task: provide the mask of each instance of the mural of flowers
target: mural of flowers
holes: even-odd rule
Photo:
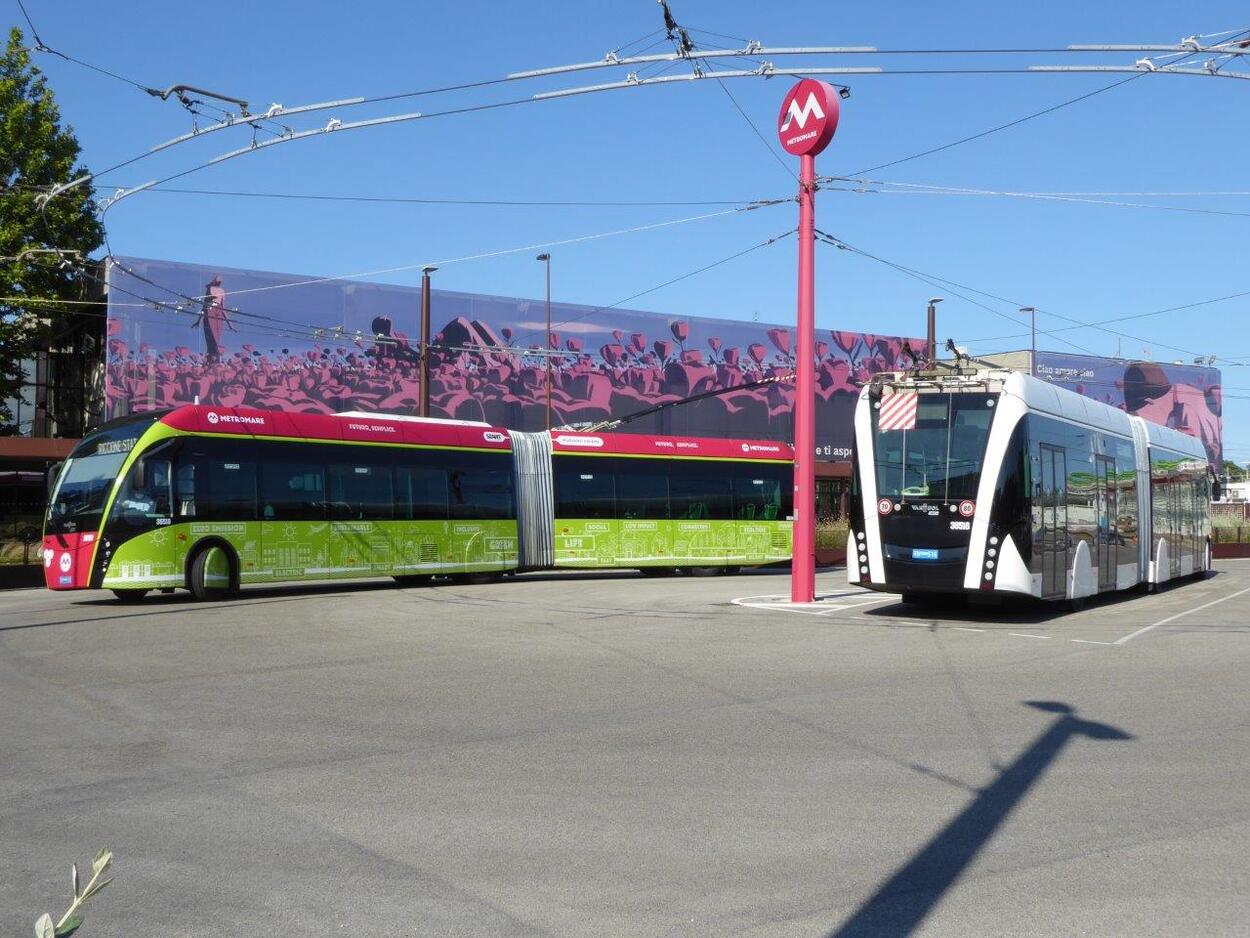
[[[550,358],[553,412],[560,424],[586,424],[636,412],[715,388],[734,389],[627,425],[629,431],[789,440],[793,385],[784,381],[753,389],[741,387],[764,377],[791,373],[795,356],[792,329],[777,325],[684,317],[679,319],[627,310],[563,309],[564,322],[535,322],[531,302],[433,292],[432,313],[439,328],[430,348],[430,396],[432,416],[486,421],[499,426],[533,430],[545,425],[547,357],[542,348],[560,353]],[[294,290],[243,294],[231,301],[230,291],[291,281],[274,275],[240,271],[222,274],[227,306],[291,322],[312,321],[327,341],[305,338],[313,329],[283,333],[279,343],[263,318],[232,317],[240,331],[225,333],[218,357],[187,341],[186,323],[155,324],[120,305],[110,312],[106,389],[109,416],[191,402],[326,414],[346,410],[416,413],[421,394],[419,349],[407,337],[419,330],[419,290],[379,285],[354,300],[341,283],[318,284],[313,295]],[[845,449],[859,382],[905,358],[902,339],[837,331],[817,342],[817,419],[826,455]],[[207,280],[201,267],[170,263],[126,260],[126,265],[193,297]],[[142,289],[117,270],[119,290]]]

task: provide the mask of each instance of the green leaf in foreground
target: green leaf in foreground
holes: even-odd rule
[[[92,866],[93,874],[98,874],[103,870],[111,863],[113,856],[112,852],[104,847],[96,856],[93,860]]]
[[[76,914],[55,929],[55,938],[67,938],[75,932],[82,924],[85,918],[80,914]]]

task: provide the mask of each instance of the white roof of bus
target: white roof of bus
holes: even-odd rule
[[[1206,448],[1200,440],[1183,432],[1137,417],[1130,418],[1140,423],[1145,429],[1147,441],[1150,445],[1162,447],[1181,454],[1201,458],[1204,462],[1208,459]]]
[[[1126,436],[1132,436],[1132,427],[1129,415],[1122,410],[1032,376],[1018,372],[1011,372],[1004,381],[1005,391],[1022,399],[1031,410],[1042,412]]]

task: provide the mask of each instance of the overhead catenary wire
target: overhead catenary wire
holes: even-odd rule
[[[552,328],[582,321],[593,314],[616,308],[679,282],[701,274],[776,243],[795,233],[798,230],[794,228],[681,275],[668,279],[661,283],[630,295],[605,306],[595,307],[579,315],[552,324]],[[532,334],[540,330],[530,330],[527,334]]]
[[[784,161],[748,114],[734,95],[715,72],[711,70],[710,74],[755,135],[772,158],[788,176],[797,182],[799,178],[791,166]]]
[[[19,8],[31,31],[32,36],[36,43],[34,51],[50,54],[69,62],[127,84],[149,95],[159,95],[159,90],[110,70],[79,59],[49,46],[42,39],[22,0],[17,0]]]
[[[967,136],[902,157],[857,170],[847,175],[852,176],[860,176],[905,163],[951,149],[1009,129],[1102,94],[1145,76],[1147,71],[1129,78],[1123,79],[1086,93],[1063,101],[1051,106]]]
[[[920,271],[872,254],[824,232],[817,229],[817,241],[853,253],[882,264],[908,276],[939,288],[944,288],[966,302],[1001,318],[1016,321],[1010,315],[963,294],[952,288],[964,290],[1004,302],[1019,306],[1015,301],[963,284]],[[1040,334],[1050,335],[1060,341],[1084,353],[1092,355],[1095,353],[1063,337],[1038,329]]]
[[[899,182],[889,182],[850,177],[821,177],[826,181],[844,182],[854,185],[848,191],[858,194],[951,196],[984,197],[996,197],[1097,205],[1193,214],[1240,217],[1250,217],[1250,212],[1245,212],[1182,206],[1171,206],[1089,197],[1072,194],[980,189]]]
[[[737,252],[634,293],[611,304],[590,308],[578,316],[552,323],[551,328],[556,329],[584,319],[594,314],[612,309],[718,267],[783,240],[793,234],[798,229],[790,229]],[[227,312],[241,318],[263,320],[246,324],[248,330],[290,338],[319,339],[351,339],[358,336],[351,332],[333,327],[294,322],[228,307]],[[109,288],[144,301],[132,304],[117,304],[107,300],[109,306],[144,307],[152,306],[180,314],[197,315],[202,300],[181,293],[140,274],[117,261],[112,261],[124,272],[149,285],[170,293],[184,301],[177,303],[141,295],[118,285],[115,280],[110,282]],[[432,346],[456,350],[486,353],[500,350],[466,347]],[[518,342],[540,330],[530,330],[517,336]],[[524,348],[518,348],[518,354],[525,354]],[[234,291],[231,295],[244,291]]]
[[[229,291],[230,298],[275,290],[350,280],[415,269],[432,265],[442,267],[457,263],[585,242],[732,215],[755,208],[779,204],[791,200],[782,199],[756,203],[747,207],[693,216],[571,238],[473,254],[460,257],[326,277],[308,278],[260,287]],[[190,296],[138,273],[111,255],[109,261],[120,268],[124,273],[152,286],[165,291],[185,304],[200,304],[203,297]],[[240,309],[237,304],[226,307],[227,312],[255,320],[278,324],[285,327],[315,329],[320,327],[267,314]],[[665,283],[620,301],[616,305],[666,286]],[[700,273],[702,269],[681,276],[678,280]],[[738,256],[765,245],[759,245],[733,256]],[[710,266],[716,266],[734,258],[730,257]]]
[[[736,208],[584,235],[569,238],[552,240],[449,258],[346,274],[308,279],[285,284],[234,291],[234,295],[260,292],[326,282],[349,280],[419,269],[426,266],[448,266],[452,264],[587,242],[729,216],[791,201],[790,198],[763,201]]]
[[[207,133],[252,123],[259,118],[276,118],[480,87],[591,68],[611,68],[632,64],[727,56],[862,54],[868,53],[930,55],[982,53],[1012,54],[1023,51],[1044,51],[1002,49],[962,50],[948,49],[879,50],[873,47],[765,47],[753,40],[740,50],[698,50],[654,56],[620,57],[611,52],[600,61],[513,73],[503,77],[369,97],[361,96],[288,108],[275,104],[265,115],[241,115],[156,145],[148,151],[93,174],[86,174],[53,192],[57,195],[72,186],[131,164],[150,155]],[[777,69],[766,63],[755,70],[719,73],[719,77],[748,77],[790,74],[962,74],[1025,73],[1030,69],[907,69],[888,72],[879,68],[835,68]],[[507,106],[520,101],[508,101],[479,106],[475,108],[424,115],[398,115],[340,125],[344,129],[416,119],[421,117]],[[532,96],[537,100],[654,83],[656,79],[639,79],[629,76],[635,80],[577,89],[568,89]],[[1142,46],[1141,49],[1159,49],[1194,54],[1211,50],[1202,48],[1192,53],[1187,46]],[[320,132],[314,129],[293,134],[286,134],[271,143],[300,138]],[[1083,50],[1062,47],[1049,52],[1078,52]],[[1166,68],[1139,74],[1167,74]],[[1218,77],[1250,77],[1219,72]],[[227,158],[240,154],[236,152],[222,157]]]
[[[150,193],[163,193],[246,198],[394,204],[405,205],[415,204],[434,205],[500,207],[652,207],[737,206],[754,204],[755,200],[746,199],[672,200],[525,200],[398,197],[313,193],[270,192],[163,187],[149,188]]]
[[[856,171],[850,175],[859,176],[891,167],[953,148],[1014,127],[1110,91],[1150,74],[1159,73],[1152,70],[1141,70],[1129,77],[1109,84],[1102,87],[1008,122],[936,147],[932,147],[907,156]],[[1240,36],[1250,33],[1250,29],[1229,30],[1218,35]],[[1198,52],[1191,51],[1179,61]],[[1076,48],[1070,51],[1084,51]]]
[[[1250,290],[1246,290],[1193,302],[1164,308],[1142,313],[1130,314],[1088,322],[1073,320],[1081,324],[1055,328],[1054,332],[1063,332],[1102,326],[1109,324],[1143,319],[1202,307],[1236,299],[1250,298]],[[969,341],[985,342],[1024,337],[1027,333],[982,338]],[[1153,341],[1142,337],[1132,336],[1122,333],[1114,333],[1123,337],[1145,342]],[[1233,361],[1229,358],[1217,356],[1218,360]],[[1174,350],[1183,351],[1166,345]],[[1039,308],[1037,312],[1045,312]]]
[[[1074,317],[1035,306],[1036,312],[1074,324],[1071,328],[1057,328],[1053,330],[1038,329],[1038,334],[1044,334],[1077,348],[1087,354],[1099,357],[1096,353],[1076,345],[1057,333],[1077,329],[1088,328],[1184,354],[1193,358],[1206,356],[1192,350],[1108,328],[1100,323],[1084,321]],[[818,232],[822,242],[872,259],[910,275],[938,284],[953,286],[1019,307],[1024,305],[1020,301],[995,294],[908,267],[868,253],[826,233]],[[1013,322],[1018,321],[1010,315],[972,301],[998,316]],[[1232,359],[1217,355],[1217,360],[1240,364]],[[1209,300],[1194,305],[1202,305],[1220,300]],[[1219,299],[1229,299],[1243,294],[1236,294]]]

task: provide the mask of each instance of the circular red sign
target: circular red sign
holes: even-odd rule
[[[778,135],[782,148],[791,155],[816,155],[825,149],[836,131],[840,113],[839,95],[833,85],[812,79],[803,79],[792,88],[783,100],[778,120]]]
[[[885,515],[890,513],[892,509],[892,503],[890,499],[886,498],[881,498],[878,502],[877,506],[879,514]]]
[[[967,518],[972,516],[975,511],[975,503],[970,500],[963,500],[959,505],[958,511],[961,516]]]

